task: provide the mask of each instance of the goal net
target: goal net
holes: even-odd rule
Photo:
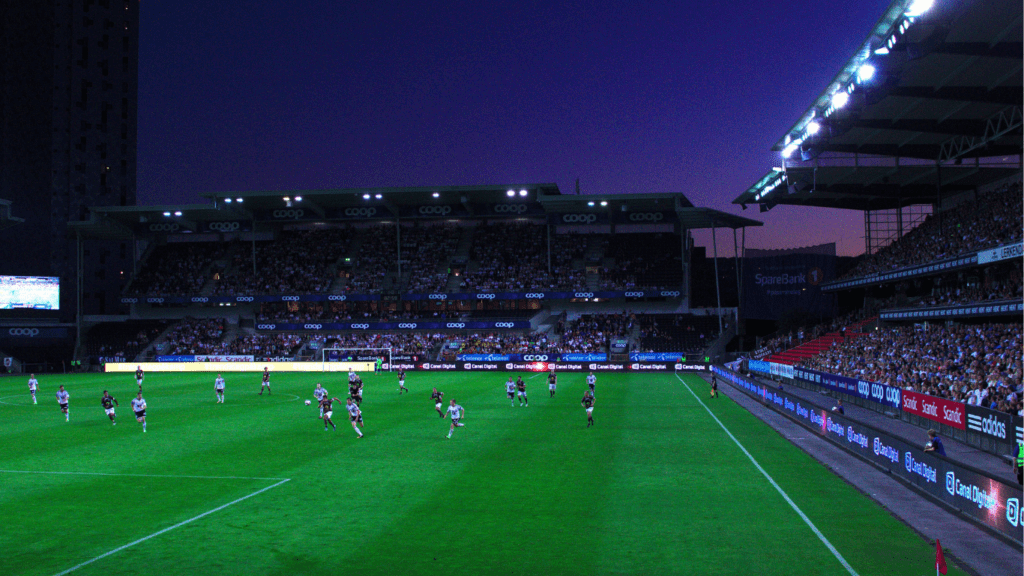
[[[368,363],[368,371],[374,371],[377,359],[382,360],[382,370],[391,371],[392,348],[350,348],[328,347],[321,350],[322,371],[327,372],[347,371],[351,363]]]

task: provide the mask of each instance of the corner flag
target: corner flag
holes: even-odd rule
[[[936,540],[936,557],[935,562],[937,574],[947,574],[947,568],[942,548],[939,540]]]

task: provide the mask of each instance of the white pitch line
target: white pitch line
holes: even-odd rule
[[[859,576],[857,573],[838,551],[788,495],[762,467],[752,455],[725,426],[682,379],[676,372],[676,377],[692,395],[749,459],[758,470],[780,494],[799,516],[810,528],[820,541],[825,545],[851,576]]]
[[[175,529],[193,522],[238,503],[276,487],[291,480],[285,479],[277,483],[247,495],[228,503],[184,521],[122,546],[61,572],[54,576],[64,576],[81,568],[109,556]]]
[[[255,480],[266,481],[287,480],[282,478],[264,477],[211,476],[185,475],[168,475],[146,474],[118,473],[76,472],[66,471],[37,471],[15,470],[6,470],[0,469],[0,473],[29,474],[74,475],[122,477],[167,478],[192,479],[231,480]]]

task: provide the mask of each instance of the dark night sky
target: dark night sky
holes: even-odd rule
[[[571,193],[578,176],[584,193],[682,192],[696,203],[762,220],[767,225],[747,232],[748,247],[790,247],[836,240],[844,256],[863,252],[863,215],[859,212],[778,207],[769,213],[743,212],[729,202],[780,160],[768,149],[799,117],[866,37],[889,3],[882,0],[789,1],[769,4],[747,0],[718,2],[572,3],[354,3],[330,1],[265,2],[179,0],[141,3],[138,180],[139,204],[197,203],[202,193],[236,190],[494,184],[513,182],[556,182],[564,193]]]

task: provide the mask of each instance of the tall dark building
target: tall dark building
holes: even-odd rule
[[[136,204],[136,178],[139,0],[5,0],[0,3],[0,199],[13,201],[12,213],[25,219],[24,223],[0,232],[0,274],[60,276],[61,280],[61,318],[68,321],[75,316],[76,240],[66,222],[87,218],[87,207]],[[121,285],[121,270],[131,270],[131,242],[91,242],[85,248],[84,313],[114,313]]]

